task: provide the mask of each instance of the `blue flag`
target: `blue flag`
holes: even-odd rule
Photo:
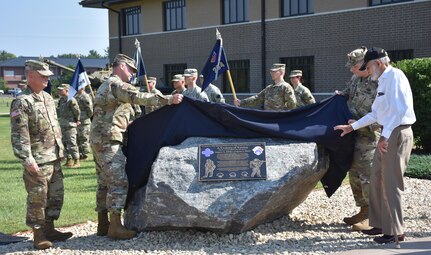
[[[137,74],[132,77],[132,79],[131,83],[134,84],[138,84],[141,77],[142,77],[147,74],[146,73],[145,65],[142,57],[140,45],[139,41],[136,38],[135,41],[135,45],[137,49],[136,51],[135,58],[137,69]]]
[[[217,80],[218,76],[226,72],[229,68],[222,42],[222,39],[220,34],[217,29],[217,40],[215,45],[211,52],[209,57],[204,67],[201,72],[204,78],[202,85],[202,91],[204,91],[212,81]]]
[[[72,79],[70,83],[70,87],[69,91],[68,100],[69,100],[82,88],[83,88],[91,83],[90,82],[87,74],[84,68],[80,59],[79,59],[73,75]]]

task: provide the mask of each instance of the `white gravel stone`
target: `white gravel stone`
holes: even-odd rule
[[[358,209],[355,205],[349,186],[345,184],[331,198],[327,198],[323,190],[313,191],[305,201],[293,211],[290,215],[269,223],[261,225],[253,230],[243,233],[222,235],[191,230],[182,232],[178,231],[152,232],[139,233],[138,237],[125,241],[112,241],[106,237],[99,237],[95,235],[97,226],[96,222],[89,222],[62,229],[75,233],[73,237],[65,242],[54,242],[54,247],[44,251],[38,251],[33,248],[31,239],[18,243],[0,246],[0,254],[80,254],[84,255],[91,254],[188,254],[297,254],[325,254],[361,248],[378,246],[370,237],[354,231],[342,222],[342,218],[356,213]],[[405,178],[406,189],[403,195],[404,203],[404,222],[407,238],[430,236],[429,227],[431,223],[430,208],[431,200],[430,191],[431,181],[408,178]],[[31,232],[16,234],[20,236],[32,237]]]

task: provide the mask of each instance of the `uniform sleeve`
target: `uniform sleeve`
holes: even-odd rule
[[[17,99],[12,102],[10,111],[11,123],[11,141],[14,154],[17,158],[21,160],[24,166],[29,166],[36,162],[32,155],[31,149],[31,145],[29,129],[28,124],[28,108],[24,100]]]
[[[205,102],[209,102],[209,98],[206,92],[205,91],[201,91],[203,92],[199,93],[199,96],[201,100]]]
[[[85,110],[86,111],[88,116],[87,117],[91,118],[93,115],[93,103],[91,99],[91,97],[89,94],[85,99],[84,105],[85,109],[80,109],[83,111]]]
[[[258,93],[257,95],[249,97],[245,99],[241,100],[240,106],[247,107],[253,107],[258,105],[262,105],[264,103],[266,87],[265,89]]]
[[[75,123],[76,122],[80,120],[80,114],[81,112],[78,104],[75,98],[72,98],[70,101],[70,105],[71,109],[74,119]]]
[[[295,94],[293,89],[290,85],[286,85],[285,88],[284,98],[285,102],[285,109],[289,109],[288,110],[296,108],[296,99]]]
[[[305,87],[304,90],[304,92],[301,97],[302,101],[306,103],[304,104],[312,104],[316,102],[314,97],[309,89]]]
[[[137,88],[130,84],[126,83],[111,83],[111,90],[113,95],[121,102],[125,103],[136,104],[146,106],[155,106],[160,105],[160,106],[173,104],[172,103],[173,96],[165,96],[160,93],[153,94],[144,92],[140,92]]]

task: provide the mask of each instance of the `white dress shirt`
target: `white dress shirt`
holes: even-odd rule
[[[388,139],[394,129],[400,125],[412,125],[416,120],[413,105],[413,97],[408,79],[402,71],[389,65],[378,79],[378,83],[377,94],[372,106],[372,111],[351,125],[354,130],[367,126],[376,122],[383,126],[382,136]]]

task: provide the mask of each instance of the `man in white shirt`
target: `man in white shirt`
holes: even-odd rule
[[[361,231],[369,235],[384,235],[373,239],[378,243],[387,243],[394,242],[397,236],[399,241],[403,241],[405,237],[403,228],[402,201],[401,196],[404,189],[403,175],[407,166],[413,144],[413,134],[411,126],[416,120],[413,105],[413,99],[409,81],[402,71],[391,66],[386,51],[380,48],[370,48],[364,58],[364,63],[360,69],[368,71],[372,80],[378,80],[377,95],[373,103],[371,112],[349,125],[337,125],[333,130],[342,130],[341,136],[376,122],[384,127],[382,131],[373,160],[373,166],[370,179],[369,212],[369,225],[375,227],[370,230]]]

